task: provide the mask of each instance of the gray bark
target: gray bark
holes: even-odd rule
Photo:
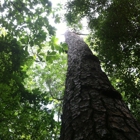
[[[98,59],[91,51],[87,45],[82,38],[71,32],[67,31],[65,35],[66,42],[68,45],[68,68],[67,72],[65,93],[64,97],[63,110],[62,120],[61,133],[60,140],[120,140],[140,140],[140,124],[134,119],[129,110],[123,101],[121,96],[119,92],[114,89],[105,73],[101,70],[100,63]]]

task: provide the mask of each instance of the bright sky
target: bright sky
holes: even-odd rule
[[[62,23],[57,24],[52,21],[51,20],[52,25],[57,29],[56,34],[57,38],[59,38],[59,42],[64,42],[65,41],[64,34],[66,31],[67,29],[68,31],[68,27],[67,27],[65,22],[60,22]],[[52,2],[52,6],[53,8],[57,7],[58,2],[59,3],[65,5],[65,3],[68,1],[66,0],[49,0]],[[85,25],[85,28],[84,26],[82,30],[81,33],[88,34],[88,29],[86,28],[87,26],[87,20],[85,19],[82,20],[83,25]],[[60,11],[60,13],[62,16],[65,12],[65,9],[62,9],[62,11]],[[86,37],[81,35],[81,37],[85,38]]]
[[[60,22],[62,23],[57,24],[52,21],[52,25],[57,29],[56,34],[57,38],[59,38],[59,42],[63,42],[65,40],[64,37],[64,33],[66,32],[67,28],[66,23],[64,22]],[[51,0],[52,4],[53,9],[54,8],[57,7],[57,4],[60,3],[64,5],[65,5],[65,4],[67,0]],[[61,11],[60,12],[61,15],[64,14],[65,10],[64,9]]]
[[[64,35],[64,34],[66,31],[67,29],[68,31],[68,27],[67,27],[65,22],[62,23],[62,21],[60,24],[56,24],[52,21],[51,21],[53,26],[56,27],[57,30],[56,33],[57,38],[59,38],[59,42],[63,42],[65,40]],[[60,3],[64,5],[66,5],[64,4],[68,1],[66,0],[49,0],[52,2],[52,6],[53,8],[57,7],[57,4]],[[83,25],[84,25],[82,30],[81,33],[86,34],[90,33],[89,32],[87,28],[87,20],[84,18],[82,21]],[[64,8],[61,12],[60,10],[60,13],[61,15],[65,13],[65,12]],[[86,37],[81,35],[81,37],[85,38]]]

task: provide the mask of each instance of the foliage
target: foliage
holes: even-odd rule
[[[63,99],[64,87],[64,83],[66,74],[67,46],[65,43],[58,44],[58,40],[55,36],[56,29],[52,25],[49,17],[53,17],[55,23],[59,23],[62,18],[60,17],[59,13],[62,8],[62,6],[52,9],[52,3],[48,0],[8,0],[1,2],[0,15],[0,95],[0,139],[9,140],[9,139],[42,140],[58,140],[60,128],[61,108]],[[72,28],[80,30],[82,29],[82,25],[81,18],[86,17],[88,20],[89,26],[91,30],[88,42],[101,59],[103,67],[109,76],[113,84],[121,92],[126,102],[135,116],[140,120],[139,116],[140,110],[139,111],[140,101],[139,86],[140,80],[139,71],[140,67],[139,62],[139,40],[140,36],[139,31],[140,24],[139,23],[140,13],[139,6],[139,0],[135,1],[131,0],[72,0],[67,3],[66,8],[67,10],[66,19],[68,23]]]
[[[138,0],[135,1],[131,0],[93,0],[95,1],[89,0],[73,0],[68,2],[67,6],[68,12],[66,15],[66,19],[72,24],[76,24],[81,18],[86,17],[88,21],[89,28],[91,29],[90,35],[88,39],[89,44],[94,50],[97,54],[101,61],[104,69],[110,78],[115,87],[121,92],[126,102],[137,119],[140,120],[139,116],[140,112],[139,108],[140,106],[140,91],[139,93],[140,87],[139,85],[140,81],[140,66],[139,62],[140,42],[139,37],[140,39],[140,10],[139,6],[140,1]]]
[[[23,80],[26,76],[26,73],[22,70],[21,66],[23,66],[30,63],[27,62],[31,61],[31,59],[28,52],[24,50],[22,45],[14,38],[13,38],[9,35],[5,36],[7,37],[1,37],[0,40],[1,47],[0,52],[0,65],[1,69],[0,82],[0,101],[1,99],[0,106],[0,117],[1,115],[0,124],[0,138],[3,139],[37,139],[39,138],[46,139],[44,138],[51,139],[53,134],[55,133],[54,131],[50,132],[46,132],[53,128],[55,128],[55,125],[54,127],[55,122],[53,119],[53,111],[52,111],[45,107],[43,109],[43,102],[46,102],[46,105],[49,101],[47,97],[45,101],[44,96],[40,96],[40,92],[37,89],[31,92],[25,89],[23,84]],[[42,122],[46,123],[45,124],[45,125],[41,123]]]
[[[58,99],[62,99],[64,88],[64,82],[66,70],[66,55],[64,52],[63,46],[66,48],[65,44],[59,45],[55,36],[55,28],[50,25],[49,18],[53,13],[54,18],[58,18],[52,10],[51,2],[47,0],[29,0],[31,1],[23,0],[8,0],[1,3],[0,24],[1,28],[0,29],[0,117],[1,115],[0,124],[0,139],[6,140],[11,139],[40,140],[49,140],[58,139],[59,135],[61,106],[62,100],[58,101]],[[57,115],[58,120],[54,119]],[[59,22],[58,20],[55,21]]]

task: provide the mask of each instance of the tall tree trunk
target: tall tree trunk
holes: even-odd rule
[[[68,31],[65,33],[66,42],[68,45],[68,66],[66,82],[66,86],[64,98],[63,111],[62,120],[61,133],[60,140],[140,140],[140,124],[134,119],[129,110],[121,98],[121,95],[113,87],[107,77],[105,73],[101,70],[100,63],[97,57],[93,55],[91,51],[81,38],[75,34]]]

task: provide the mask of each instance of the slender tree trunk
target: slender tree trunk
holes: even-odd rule
[[[62,120],[61,133],[60,140],[140,140],[140,124],[134,119],[129,110],[122,100],[120,95],[113,87],[107,77],[105,73],[101,70],[100,63],[97,57],[93,55],[91,51],[81,38],[75,34],[68,31],[65,35],[66,41],[68,45],[68,66],[66,82],[66,86],[64,98],[63,111]]]

